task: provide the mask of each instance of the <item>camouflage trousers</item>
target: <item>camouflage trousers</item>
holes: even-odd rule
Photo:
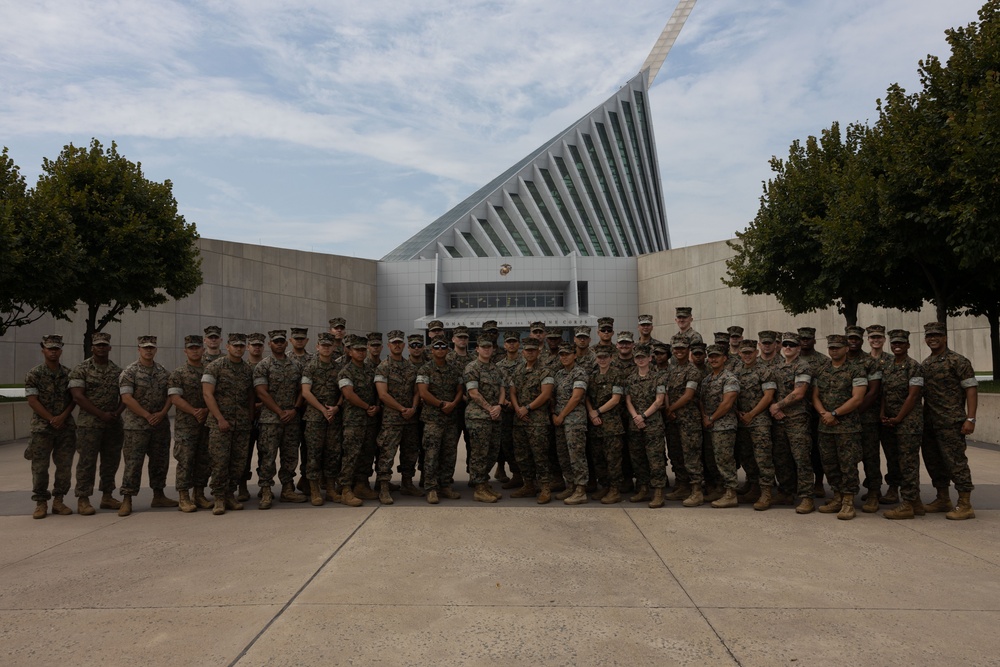
[[[612,486],[619,488],[623,485],[624,479],[622,468],[622,440],[620,435],[600,436],[594,434],[592,429],[589,440],[591,446],[596,477],[599,483],[606,488]]]
[[[514,415],[513,408],[504,408],[501,416],[500,447],[498,459],[498,463],[505,463],[509,466],[512,473],[517,474],[522,474],[518,464],[514,447],[514,437],[513,433],[514,419]]]
[[[75,429],[69,427],[59,431],[50,428],[45,432],[31,434],[29,445],[25,452],[25,457],[31,461],[32,483],[32,500],[38,502],[47,501],[53,496],[64,496],[69,492],[72,481],[73,458],[76,450],[76,438]],[[51,494],[49,490],[49,468],[50,460],[55,466],[54,485]]]
[[[296,419],[287,424],[273,423],[261,423],[258,444],[259,453],[258,464],[258,484],[262,487],[273,487],[276,473],[282,486],[293,484],[297,466],[299,462],[300,422]],[[275,469],[280,456],[280,470]]]
[[[713,442],[711,434],[712,432],[706,429],[702,428],[702,453],[704,480],[706,486],[722,485],[722,478],[716,460]]]
[[[116,476],[122,460],[123,430],[120,423],[103,428],[76,427],[76,446],[78,457],[76,468],[76,497],[90,497],[94,491],[95,479],[98,475],[98,458],[100,458],[99,490],[105,493],[110,493],[116,489]]]
[[[896,429],[879,425],[879,435],[882,445],[882,451],[885,457],[885,483],[891,486],[902,487],[903,481],[903,473],[901,469],[901,463],[898,438],[891,438]]]
[[[811,460],[812,440],[809,431],[809,421],[806,415],[788,416],[779,421],[774,421],[772,427],[773,453],[776,481],[783,491],[794,494],[799,498],[812,497],[815,478]]]
[[[208,439],[210,434],[207,426],[200,426],[195,428],[185,427],[175,428],[173,450],[173,455],[177,462],[175,473],[175,488],[179,491],[195,488],[202,489],[207,486],[210,472],[209,451]]]
[[[423,471],[424,487],[427,490],[450,486],[454,483],[454,472],[457,460],[457,450],[460,431],[458,424],[454,422],[445,423],[425,423],[422,442],[424,457]]]
[[[154,490],[161,490],[165,488],[169,466],[171,433],[168,427],[152,430],[125,430],[124,434],[123,451],[125,464],[121,489],[121,494],[133,496],[137,495],[141,486],[141,479],[143,462],[148,458],[147,468],[150,488]]]
[[[515,425],[512,430],[515,456],[524,482],[533,481],[544,483],[551,483],[548,450],[548,425]]]
[[[862,433],[861,438],[863,467],[865,476],[863,487],[872,490],[879,490],[884,482],[881,470],[880,443],[880,430],[878,422],[869,422],[865,414],[862,414]]]
[[[378,452],[377,481],[390,481],[392,477],[392,468],[398,450],[400,459],[399,469],[402,476],[412,478],[415,473],[420,447],[418,422],[393,425],[384,425],[377,437]]]
[[[860,487],[858,465],[861,459],[861,433],[829,433],[819,432],[819,448],[822,459],[824,471],[832,489],[836,492],[844,494],[856,494]]]
[[[667,462],[664,433],[662,423],[658,426],[648,425],[642,430],[633,427],[629,429],[629,447],[637,486],[649,485],[653,488],[665,488],[667,484],[666,466]]]
[[[500,444],[500,421],[477,419],[466,419],[466,426],[469,433],[469,462],[470,480],[475,484],[485,483],[489,481],[489,475],[490,471],[497,460]]]
[[[242,478],[243,482],[252,480],[251,465],[253,454],[254,445],[258,443],[259,439],[259,423],[255,420],[249,434],[247,445],[246,462]],[[258,460],[260,457],[260,451],[258,445]]]
[[[770,423],[761,425],[741,426],[737,428],[737,451],[748,480],[769,488],[773,487],[775,483],[775,473]]]
[[[232,429],[224,433],[217,428],[210,428],[208,443],[211,472],[211,488],[214,498],[224,498],[226,494],[234,492],[245,468],[245,462],[250,429]]]
[[[338,418],[332,421],[320,420],[311,420],[305,421],[305,437],[307,448],[306,477],[312,481],[320,481],[324,478],[332,482],[336,481],[340,471],[342,452],[342,441],[343,433],[342,420]]]
[[[726,489],[735,489],[738,485],[736,460],[735,455],[737,433],[736,430],[710,431],[714,456],[721,482]]]
[[[343,428],[341,467],[338,479],[338,487],[353,486],[357,482],[366,483],[371,472],[365,473],[365,465],[370,470],[371,463],[366,452],[367,444],[373,436],[377,437],[378,422],[370,418],[366,423],[356,424],[345,424]]]
[[[702,459],[702,427],[696,423],[683,423],[676,420],[666,422],[667,449],[675,479],[678,484],[704,484],[704,467]]]
[[[575,424],[565,424],[555,427],[557,450],[561,467],[567,486],[576,485],[586,485],[589,480],[586,454],[587,434],[587,427],[585,423]]]
[[[952,481],[957,492],[970,492],[974,490],[966,450],[966,441],[960,430],[963,422],[959,422],[953,426],[941,428],[925,425],[922,442],[922,450],[924,461],[934,487],[938,489],[947,489]]]
[[[899,481],[894,484],[890,479],[889,484],[899,485],[901,499],[908,501],[919,500],[920,450],[923,437],[921,433],[896,433],[896,429],[886,427],[881,430],[883,447],[892,449],[898,453]]]

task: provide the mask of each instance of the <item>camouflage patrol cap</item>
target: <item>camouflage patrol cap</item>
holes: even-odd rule
[[[41,343],[42,347],[49,349],[60,349],[64,347],[63,337],[61,335],[53,334],[42,336]]]
[[[203,337],[200,335],[187,335],[184,339],[184,348],[195,347],[203,347]]]
[[[444,329],[444,323],[440,320],[433,320],[428,323],[428,332],[441,330],[442,332]]]
[[[576,355],[576,348],[571,342],[566,341],[559,343],[558,350],[558,354],[562,355],[567,353]]]
[[[484,331],[498,331],[498,325],[496,320],[488,320],[483,322],[480,328]]]
[[[504,333],[504,343],[513,341],[517,342],[521,341],[517,331],[509,330]]]
[[[230,333],[228,337],[228,344],[233,345],[246,345],[247,341],[247,335],[243,333]]]
[[[670,346],[673,348],[689,348],[690,344],[688,340],[685,336],[681,335],[674,335],[671,339]]]
[[[477,347],[494,347],[494,337],[491,336],[485,333],[481,333],[477,340]]]
[[[633,357],[646,357],[650,356],[651,352],[651,347],[647,344],[639,344],[635,346],[633,353]]]
[[[538,350],[540,346],[539,342],[536,338],[530,337],[525,337],[520,340],[521,348],[523,350]]]
[[[204,334],[205,338],[210,338],[214,336],[221,338],[221,334],[222,332],[221,327],[214,325],[209,325],[204,330]]]
[[[383,340],[383,333],[375,331],[371,331],[366,334],[366,344],[382,344]]]
[[[725,346],[717,344],[712,345],[707,347],[707,356],[721,355],[725,356],[728,355],[728,345]]]
[[[601,343],[593,347],[593,351],[596,357],[611,356],[616,350],[610,345]]]
[[[331,328],[342,327],[346,328],[346,319],[343,317],[334,317],[329,320],[329,327]]]
[[[577,326],[574,330],[574,337],[584,337],[591,338],[591,326]]]
[[[792,342],[796,344],[800,344],[801,340],[800,335],[795,332],[784,332],[781,336],[782,343],[788,342]]]
[[[683,307],[676,307],[675,317],[681,318],[682,317],[686,318],[692,316],[692,308],[685,306]]]
[[[453,337],[464,337],[469,338],[468,327],[459,325],[461,326],[456,326],[453,330]]]
[[[92,345],[104,344],[111,345],[111,334],[104,332],[95,332],[92,337]]]
[[[410,344],[418,343],[423,344],[425,343],[425,338],[423,334],[417,333],[407,335],[407,343]]]
[[[652,325],[654,321],[652,315],[648,314],[640,314],[638,317],[638,325]]]
[[[845,335],[848,337],[854,337],[863,338],[865,333],[865,329],[863,327],[855,325],[849,325],[845,327]]]
[[[831,334],[826,337],[827,339],[827,344],[828,348],[843,347],[847,345],[847,338],[845,335],[835,334]]]
[[[138,347],[154,348],[157,347],[157,337],[152,335],[144,335],[137,338]]]
[[[690,346],[690,352],[700,352],[705,353],[707,346],[704,342],[693,342]]]
[[[266,336],[262,333],[256,332],[248,335],[247,338],[248,344],[263,344],[266,340]]]
[[[291,327],[291,338],[295,339],[299,339],[308,338],[308,328],[298,327]]]
[[[715,344],[723,344],[728,346],[729,342],[729,334],[726,332],[714,332],[713,336]]]
[[[345,337],[345,346],[352,349],[366,349],[368,342],[366,338],[355,334],[350,334]]]
[[[320,332],[317,336],[317,343],[321,345],[333,345],[335,342],[335,338],[332,333],[328,332]]]
[[[909,343],[910,333],[908,330],[899,329],[895,329],[888,332],[888,335],[890,343]]]
[[[616,338],[618,343],[622,343],[625,342],[630,343],[634,342],[634,334],[630,331],[619,331]]]
[[[650,345],[651,349],[654,353],[658,352],[662,352],[669,353],[671,349],[670,345],[662,341],[657,340]]]
[[[387,339],[389,343],[398,342],[405,342],[406,336],[405,332],[401,330],[392,330],[387,334]]]
[[[771,330],[766,330],[758,332],[758,337],[759,341],[763,344],[768,343],[773,343],[777,341],[780,336],[779,332]]]
[[[796,330],[801,339],[815,339],[816,333],[816,329],[813,327],[800,327]]]
[[[745,339],[740,342],[739,349],[741,352],[745,350],[756,351],[757,349],[758,341],[751,339]]]
[[[546,332],[546,338],[562,338],[563,334],[563,330],[560,328],[549,328]]]
[[[939,322],[932,322],[924,325],[924,333],[925,337],[935,335],[947,335],[947,328],[945,323]]]
[[[542,332],[544,333],[546,331],[545,322],[537,321],[530,324],[530,333]]]
[[[598,328],[605,327],[612,327],[613,329],[614,323],[614,318],[610,317],[602,317],[598,319]]]
[[[884,325],[876,324],[868,326],[865,330],[869,337],[873,335],[879,336],[877,335],[886,336],[886,328]]]
[[[742,336],[744,332],[744,328],[738,325],[734,325],[727,328],[727,332],[729,337],[736,336]]]
[[[442,336],[432,336],[429,343],[431,347],[442,348],[448,349],[448,341]]]
[[[268,337],[272,342],[287,341],[287,330],[283,329],[277,329],[268,331]]]

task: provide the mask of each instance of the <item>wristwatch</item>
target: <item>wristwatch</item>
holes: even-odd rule
[[[836,410],[834,410],[830,413],[832,417],[836,418],[838,415]]]
[[[976,424],[976,420],[977,421],[975,417],[967,417],[966,420],[967,422],[971,422],[972,424]]]

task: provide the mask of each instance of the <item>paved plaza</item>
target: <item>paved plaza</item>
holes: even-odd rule
[[[657,511],[629,503],[575,507],[506,498],[491,507],[471,502],[472,490],[459,483],[465,499],[430,507],[422,499],[402,498],[388,508],[369,500],[362,508],[279,504],[268,512],[257,511],[254,497],[245,510],[220,516],[148,508],[151,492],[144,488],[130,518],[100,510],[96,516],[31,518],[30,474],[23,441],[0,446],[0,653],[7,665],[373,665],[844,665],[997,665],[1000,655],[1000,448],[988,445],[969,447],[977,519],[955,523],[938,514],[899,523],[859,512],[850,523],[817,513],[798,517],[790,506],[763,512],[682,507],[677,502]]]

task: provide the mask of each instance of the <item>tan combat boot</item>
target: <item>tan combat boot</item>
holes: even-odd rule
[[[771,505],[794,505],[795,498],[791,494],[779,489],[772,488],[772,496]]]
[[[722,497],[712,502],[711,506],[715,508],[733,508],[738,507],[739,502],[738,501],[737,494],[735,489],[727,488]]]
[[[704,492],[704,502],[712,502],[721,498],[724,494],[725,489],[718,485],[714,485],[707,488]]]
[[[522,487],[524,483],[522,476],[518,473],[513,473],[511,477],[508,481],[502,483],[501,486],[502,489],[517,489]]]
[[[661,487],[655,487],[653,491],[653,496],[647,506],[654,509],[661,508],[665,505],[665,490]]]
[[[649,492],[647,484],[638,486],[635,494],[629,498],[629,502],[636,503],[645,501],[649,499]]]
[[[533,480],[525,480],[522,487],[512,492],[510,496],[512,498],[529,498],[534,497],[537,493],[537,489]]]
[[[665,499],[671,501],[682,501],[690,496],[691,492],[691,484],[687,483],[679,483],[673,491],[665,494]]]
[[[950,497],[949,487],[937,488],[937,498],[932,502],[924,505],[925,513],[931,513],[951,512],[954,509]]]
[[[924,516],[926,512],[925,508],[919,496],[914,500],[910,502],[911,506],[916,517],[917,516]]]
[[[391,496],[389,481],[379,482],[379,489],[378,498],[381,505],[391,505],[395,503]]]
[[[754,510],[759,511],[764,511],[770,508],[773,504],[772,487],[761,487],[761,492],[759,497],[753,505]]]
[[[880,504],[887,504],[892,505],[900,502],[899,497],[898,486],[890,485],[887,490],[886,494],[882,495],[880,499]]]
[[[549,483],[543,483],[540,490],[536,500],[537,504],[546,504],[552,501],[551,485]]]
[[[590,495],[590,500],[601,500],[608,492],[609,488],[607,487],[600,487]]]
[[[358,507],[363,505],[363,501],[359,498],[355,496],[350,486],[344,486],[341,491],[341,503],[347,506],[354,507]]]
[[[704,504],[704,497],[701,484],[694,483],[696,484],[691,484],[691,491],[688,497],[683,500],[682,505],[685,507],[696,507]]]
[[[421,497],[425,494],[420,488],[413,484],[412,477],[407,477],[403,476],[401,485],[400,492],[403,495],[415,497]]]
[[[54,496],[52,504],[52,515],[72,515],[72,510],[63,503],[63,496]]]
[[[46,517],[48,512],[48,508],[47,501],[36,501],[36,507],[33,513],[33,519],[42,519]]]
[[[904,500],[895,508],[883,512],[883,516],[888,519],[895,520],[913,519],[915,515],[913,508],[909,501]]]
[[[247,485],[247,480],[239,481],[238,488],[236,497],[238,501],[243,502],[248,501],[250,496],[249,491]]]
[[[575,491],[575,485],[571,484],[566,484],[564,489],[556,493],[554,497],[558,500],[564,500],[570,497]]]
[[[118,511],[118,517],[125,517],[129,516],[132,512],[132,499],[131,495],[123,495],[120,507]]]
[[[297,484],[293,481],[293,485],[292,483],[293,490],[296,488],[304,495],[309,492],[309,485],[308,480],[305,474],[300,474]]]
[[[243,509],[243,505],[238,501],[236,500],[234,492],[228,492],[224,498],[224,502],[226,510],[233,511],[238,511]]]
[[[812,513],[815,509],[814,499],[808,496],[803,498],[795,509],[796,514],[807,514]]]
[[[854,494],[843,494],[841,508],[837,515],[838,520],[850,520],[855,518],[856,514],[854,506]],[[877,495],[873,492],[872,495],[877,499]]]
[[[613,485],[607,489],[607,493],[600,499],[601,504],[609,505],[621,502],[623,498],[617,486]]]
[[[843,497],[841,493],[835,492],[832,499],[825,504],[819,507],[818,510],[821,513],[838,513],[842,507],[843,503]]]
[[[456,500],[461,499],[461,495],[459,492],[455,491],[449,486],[444,486],[439,489],[438,493],[439,497],[445,499]]]
[[[569,505],[581,505],[589,502],[589,500],[585,485],[576,485],[572,494],[564,500],[564,504]]]
[[[369,485],[366,479],[365,481],[357,481],[354,486],[353,493],[357,498],[364,500],[377,500],[379,496]]]
[[[199,509],[214,509],[215,504],[214,500],[207,498],[203,488],[196,487],[193,491],[193,501]]]
[[[826,493],[824,485],[821,480],[817,480],[814,485],[814,489],[813,494],[814,498],[826,498]]]
[[[497,498],[487,490],[487,486],[484,482],[476,485],[473,500],[478,502],[489,503],[497,503]]]
[[[280,502],[305,503],[308,497],[296,491],[294,484],[284,484],[279,498]]]
[[[154,489],[150,507],[153,508],[173,508],[178,507],[178,501],[172,499],[166,496],[163,489]]]
[[[876,490],[871,490],[868,495],[867,499],[866,499],[862,508],[862,511],[866,513],[874,513],[878,511],[880,502],[880,493]]]
[[[266,486],[261,488],[261,496],[258,507],[261,510],[266,510],[271,508],[274,500],[272,487]]]
[[[310,492],[310,501],[313,506],[321,506],[324,504],[324,500],[319,481],[317,480],[309,480]]]
[[[325,500],[336,503],[341,503],[341,496],[338,490],[335,482],[327,480],[325,484]]]
[[[82,516],[90,516],[96,514],[96,510],[91,503],[89,497],[80,497],[78,500],[78,513]]]
[[[759,499],[762,492],[760,485],[757,483],[752,483],[748,491],[743,494],[737,494],[739,503],[754,503]]]
[[[432,489],[426,492],[426,499],[429,504],[435,505],[439,503],[438,493],[436,489]]]
[[[103,492],[99,507],[102,509],[116,510],[120,508],[121,502],[114,498],[111,492]]]
[[[963,520],[975,518],[975,514],[971,504],[971,492],[959,492],[959,499],[956,507],[953,511],[946,513],[946,518],[952,520]]]
[[[485,485],[486,491],[491,495],[495,497],[498,501],[502,498],[502,494],[494,490],[489,482],[486,482]]]
[[[179,490],[179,495],[178,504],[180,512],[189,513],[196,512],[198,508],[191,500],[188,489]]]
[[[214,500],[212,513],[217,516],[220,515],[224,515],[226,511],[225,502],[224,498],[215,498]]]

